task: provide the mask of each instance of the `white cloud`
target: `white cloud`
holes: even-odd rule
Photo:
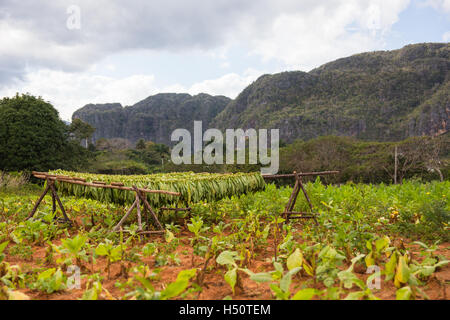
[[[67,7],[74,2],[70,0],[47,2],[2,0],[0,4],[0,38],[5,45],[0,46],[0,95],[11,95],[18,91],[40,95],[53,103],[60,111],[63,118],[68,119],[74,110],[88,103],[120,102],[125,105],[134,103],[156,92],[178,92],[219,94],[234,97],[262,73],[251,69],[244,72],[232,68],[239,57],[227,55],[231,47],[236,48],[258,61],[274,61],[278,69],[271,72],[289,69],[306,71],[332,60],[360,52],[383,49],[385,36],[398,20],[400,13],[408,7],[410,0],[267,0],[242,1],[238,0],[192,1],[161,0],[157,1],[133,0],[125,2],[117,0],[77,1],[81,9],[81,30],[70,30],[66,29]],[[98,75],[96,63],[100,63],[106,57],[123,51],[151,50],[157,54],[182,54],[188,51],[197,51],[217,59],[217,69],[228,72],[219,78],[200,81],[188,86],[177,83],[177,74],[173,74],[173,86],[160,86],[157,77],[151,74],[134,74],[107,77]],[[429,0],[430,5],[450,10],[450,0]],[[107,74],[117,75],[120,71],[120,62],[116,65],[106,65]],[[183,65],[173,70],[183,73]]]
[[[426,1],[422,3],[425,6],[430,6],[437,10],[443,10],[447,13],[450,13],[450,0],[426,0]]]
[[[383,42],[383,36],[398,19],[398,15],[409,5],[410,0],[258,0],[251,1],[227,0],[204,1],[200,0],[183,1],[169,0],[150,1],[142,0],[132,0],[125,2],[117,0],[77,1],[81,11],[81,30],[68,30],[66,26],[67,14],[66,9],[73,1],[46,2],[2,0],[0,7],[0,38],[9,44],[0,48],[0,68],[13,60],[25,67],[26,62],[42,68],[83,71],[106,56],[126,50],[148,49],[158,51],[182,52],[186,50],[195,49],[211,52],[219,56],[224,56],[224,50],[232,45],[247,46],[250,51],[266,59],[274,59],[286,63],[287,67],[296,66],[311,67],[341,55],[349,54],[380,47]],[[432,4],[449,7],[450,0],[431,0]],[[350,27],[356,28],[355,32],[348,31]]]
[[[0,97],[13,96],[16,92],[23,93],[28,93],[39,96],[53,104],[60,113],[61,119],[70,120],[73,112],[79,108],[89,103],[109,103],[118,102],[125,106],[134,104],[151,95],[162,92],[186,92],[191,94],[206,93],[214,95],[223,95],[234,98],[263,72],[249,69],[242,75],[230,73],[216,79],[206,80],[192,85],[188,87],[176,84],[159,88],[153,75],[135,75],[118,79],[102,76],[93,75],[86,73],[71,73],[46,69],[28,72],[24,80],[16,82],[14,86],[7,87],[0,90]]]
[[[59,112],[62,119],[69,120],[73,112],[84,105],[90,103],[96,103],[119,102],[125,105],[133,104],[157,92],[153,75],[135,75],[119,79],[102,76],[94,76],[82,73],[71,73],[46,69],[28,73],[23,81],[17,82],[15,86],[7,87],[0,91],[0,96],[13,96],[16,92],[23,93],[28,93],[39,96],[52,103]]]
[[[450,42],[450,31],[447,31],[447,32],[443,34],[442,39],[444,42]]]
[[[216,79],[207,80],[194,84],[188,88],[186,92],[193,94],[204,93],[208,93],[212,95],[224,95],[233,99],[246,87],[260,76],[262,72],[252,69],[248,69],[243,75],[241,75],[234,73],[230,73]]]
[[[23,67],[27,65],[51,65],[57,68],[63,68],[67,70],[76,70],[84,68],[101,56],[96,50],[96,44],[87,42],[79,42],[68,45],[46,39],[23,26],[17,25],[11,22],[5,21],[0,21],[0,38],[5,45],[0,46],[0,66],[7,64],[11,61],[20,61],[24,62]]]
[[[252,53],[262,56],[265,60],[276,59],[283,61],[289,68],[300,69],[306,71],[332,60],[356,53],[379,49],[384,46],[384,35],[398,20],[398,16],[409,4],[410,0],[373,0],[369,1],[353,0],[332,1],[333,5],[327,6],[317,6],[307,11],[296,11],[279,15],[273,22],[265,33],[253,38],[252,43]]]

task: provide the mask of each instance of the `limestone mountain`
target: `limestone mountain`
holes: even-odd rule
[[[326,135],[351,136],[362,139],[383,141],[403,139],[410,136],[435,134],[448,131],[450,127],[450,45],[441,43],[409,45],[399,50],[364,53],[341,59],[324,65],[308,73],[297,71],[262,76],[249,86],[218,115],[213,123],[220,128],[279,128],[281,139],[289,143],[298,138],[305,140]]]
[[[231,100],[223,96],[213,96],[205,94],[200,94],[193,96],[186,94],[176,94],[168,93],[166,94],[158,94],[149,97],[139,102],[132,106],[122,107],[120,103],[104,104],[89,104],[78,110],[73,115],[73,119],[78,118],[92,125],[96,130],[92,139],[95,141],[101,138],[123,138],[135,142],[142,138],[148,140],[160,143],[170,144],[171,133],[178,128],[184,128],[192,131],[194,120],[201,120],[206,127],[216,115],[222,111]]]

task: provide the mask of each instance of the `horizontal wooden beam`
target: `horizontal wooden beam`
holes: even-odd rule
[[[102,182],[101,183],[97,181],[94,183],[84,182],[74,178],[70,177],[63,176],[51,175],[45,173],[37,172],[32,172],[33,176],[40,179],[56,181],[63,182],[80,185],[97,188],[117,189],[127,191],[134,191],[133,187],[128,187],[117,185],[120,183],[114,183],[110,185],[106,185],[106,183]],[[151,190],[143,188],[139,188],[138,190],[146,193],[162,194],[176,196],[181,196],[181,193],[169,191],[161,190]]]
[[[164,210],[170,211],[168,210],[173,211],[190,211],[191,209],[190,207],[186,208],[175,208],[165,207],[161,207],[160,210],[166,211]]]
[[[337,174],[340,172],[338,171],[324,171],[320,172],[316,172],[296,173],[289,174],[269,175],[263,175],[261,176],[265,179],[272,179],[289,178],[299,176],[317,176],[328,175]]]
[[[313,219],[316,217],[314,216],[308,216],[304,215],[306,216],[291,216],[287,217],[288,220],[301,219]]]

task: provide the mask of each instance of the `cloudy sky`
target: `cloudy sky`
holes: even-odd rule
[[[42,1],[32,0],[0,0],[0,97],[26,92],[43,97],[58,109],[63,119],[68,120],[76,109],[88,103],[119,102],[128,106],[157,92],[187,92],[193,94],[202,92],[234,98],[244,88],[262,74],[291,70],[308,71],[334,59],[366,51],[398,49],[407,44],[423,42],[450,42],[450,0],[204,0],[96,0]]]

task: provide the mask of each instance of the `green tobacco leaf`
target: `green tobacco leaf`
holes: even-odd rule
[[[136,279],[148,290],[152,292],[154,292],[154,287],[153,287],[148,279],[140,276],[135,276]]]
[[[445,260],[441,261],[434,265],[435,268],[441,267],[446,265],[450,263],[450,260]]]
[[[83,293],[83,295],[81,299],[84,300],[96,300],[98,299],[98,295],[96,290],[92,288],[87,290]]]
[[[95,253],[100,256],[104,256],[108,255],[108,249],[104,246],[106,245],[101,244],[95,249]]]
[[[365,258],[365,262],[367,267],[374,265],[375,265],[375,261],[373,257],[373,252],[370,252]]]
[[[385,268],[386,280],[388,281],[394,278],[396,266],[397,266],[397,252],[393,252],[391,256],[389,261],[386,263]]]
[[[171,231],[167,230],[166,229],[166,233],[165,238],[167,243],[170,243],[174,238],[175,240],[175,237],[173,233]]]
[[[0,254],[4,251],[7,246],[9,242],[10,241],[5,241],[7,242],[4,242],[0,244]]]
[[[237,280],[237,269],[231,269],[226,273],[224,277],[225,281],[229,284],[232,289],[233,295],[235,292],[235,287]]]
[[[272,275],[269,273],[255,273],[251,275],[250,274],[250,279],[254,281],[262,283],[265,282],[269,282],[273,281]]]
[[[408,282],[410,278],[410,270],[407,264],[406,259],[404,256],[400,256],[398,261],[396,275],[395,273],[394,283],[397,288],[401,288],[401,284],[409,283]]]
[[[218,264],[225,265],[229,265],[236,266],[235,259],[236,261],[238,256],[239,256],[237,252],[233,251],[224,251],[217,257],[216,261]]]
[[[345,285],[343,286],[347,289],[351,289],[353,286],[355,284],[362,289],[364,288],[364,282],[357,277],[354,273],[349,270],[345,270],[338,273],[339,280]]]
[[[55,281],[53,289],[56,291],[62,288],[63,284],[64,276],[61,270],[62,269],[58,269],[54,275]]]
[[[39,280],[46,279],[50,278],[55,272],[56,270],[55,268],[51,268],[47,270],[46,270],[39,274],[38,279]]]
[[[311,300],[314,296],[322,294],[321,293],[321,291],[311,288],[305,288],[307,289],[300,290],[290,299],[293,300]]]
[[[379,252],[380,252],[389,245],[390,241],[389,237],[385,236],[383,238],[379,239],[378,238],[375,242],[376,251]]]
[[[303,263],[303,256],[299,248],[298,248],[288,257],[287,262],[287,266],[288,270],[292,270],[292,269],[301,267]]]
[[[303,263],[303,267],[306,273],[311,276],[314,276],[314,271],[312,267],[308,264],[307,263]]]
[[[285,300],[289,298],[289,293],[284,292],[282,289],[275,284],[271,284],[270,287],[273,292],[274,292],[276,297],[281,300]]]
[[[30,300],[31,298],[27,295],[19,291],[14,291],[10,290],[12,291],[8,291],[8,299],[11,300]]]
[[[188,281],[194,277],[195,277],[196,273],[197,273],[197,269],[190,269],[188,270],[184,270],[180,271],[178,275],[177,276],[177,281],[186,280]]]
[[[426,278],[432,275],[435,271],[435,267],[433,266],[423,266],[422,268],[421,266],[418,272],[422,277]]]
[[[173,298],[179,295],[184,292],[189,285],[189,281],[184,279],[182,280],[178,280],[169,284],[166,288],[166,289],[161,292],[161,299],[164,300]]]
[[[279,262],[274,262],[274,266],[276,271],[282,274],[283,274],[284,270],[282,264]]]
[[[346,300],[358,300],[362,299],[366,295],[364,291],[359,291],[357,292],[352,292],[347,295],[345,299]]]
[[[287,273],[286,273],[280,281],[280,289],[285,293],[290,291],[290,287],[292,280],[292,276],[289,272]]]
[[[412,290],[409,286],[408,286],[401,288],[396,291],[396,300],[411,300],[413,295]]]

